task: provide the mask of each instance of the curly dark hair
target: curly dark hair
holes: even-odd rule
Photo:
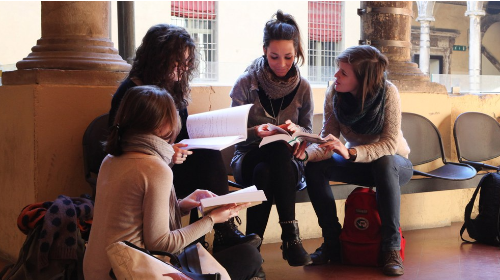
[[[197,67],[197,61],[195,53],[195,44],[189,33],[183,28],[178,26],[167,24],[158,24],[149,29],[143,39],[141,44],[137,50],[133,61],[132,68],[129,73],[129,78],[137,78],[141,80],[144,85],[155,85],[168,91],[172,96],[178,109],[185,108],[190,100],[190,92],[189,81],[193,79],[194,71]],[[172,73],[178,64],[177,73],[179,80],[175,81],[172,77]],[[188,55],[186,60],[186,50]],[[185,65],[185,67],[180,66]]]

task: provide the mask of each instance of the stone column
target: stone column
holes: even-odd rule
[[[135,12],[134,1],[117,1],[118,25],[119,32],[118,37],[119,43],[119,55],[129,63],[132,64],[135,53]]]
[[[109,38],[109,32],[110,2],[102,1],[73,1],[69,2],[47,1],[42,1],[41,5],[42,19],[42,38],[37,41],[37,45],[32,48],[32,53],[16,64],[18,69],[31,69],[35,68],[54,69],[89,70],[122,71],[127,71],[130,67],[119,55]]]
[[[429,75],[430,71],[430,22],[436,20],[433,16],[434,1],[416,1],[418,9],[418,16],[415,20],[420,22],[421,26],[420,31],[420,43],[419,66],[420,69],[424,74]]]
[[[362,1],[358,13],[361,17],[361,37],[360,44],[369,44],[377,48],[388,57],[389,61],[388,72],[388,78],[397,85],[400,91],[419,92],[441,92],[445,91],[445,87],[441,85],[430,82],[428,76],[423,73],[418,67],[416,63],[411,62],[411,31],[412,1]]]
[[[471,93],[477,93],[480,89],[481,60],[481,32],[480,27],[481,21],[481,17],[485,15],[485,11],[483,9],[483,1],[467,1],[467,10],[465,15],[470,17],[469,44],[469,69],[470,87]]]
[[[18,71],[4,73],[3,84],[27,84],[45,82],[58,83],[48,76],[47,72],[53,75],[54,71],[39,71],[43,69],[100,71],[99,78],[95,79],[91,72],[83,72],[79,74],[84,81],[91,82],[106,83],[107,78],[115,84],[118,76],[122,77],[130,68],[129,64],[121,58],[109,38],[110,10],[110,2],[104,1],[41,1],[41,24],[42,36],[37,42],[28,56],[16,64]],[[69,73],[61,71],[59,79],[61,83],[79,83],[74,77],[67,77]]]

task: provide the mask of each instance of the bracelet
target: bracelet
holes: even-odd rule
[[[305,155],[305,158],[304,159],[300,159],[298,160],[304,162],[308,160],[309,156],[308,157],[308,152],[306,151],[304,151]]]

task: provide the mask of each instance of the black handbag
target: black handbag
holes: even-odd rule
[[[194,280],[221,280],[221,273],[207,274],[202,274],[201,269],[197,271],[193,271],[189,268],[182,267],[181,263],[176,255],[162,251],[149,251],[143,248],[141,248],[127,241],[123,241],[121,242],[116,242],[108,247],[108,255],[110,258],[111,264],[114,269],[121,269],[124,267],[122,255],[123,256],[122,250],[127,250],[122,246],[126,245],[127,247],[137,251],[141,255],[146,255],[152,259],[145,260],[142,258],[136,258],[132,257],[125,259],[128,261],[137,261],[142,263],[131,264],[128,269],[123,269],[126,273],[130,273],[130,267],[144,267],[144,263],[155,262],[157,265],[159,261],[163,263],[162,269],[157,272],[151,271],[152,269],[147,268],[143,270],[149,275],[137,275],[135,276],[154,277],[156,276],[150,276],[151,274],[159,276],[168,272],[168,274],[175,274],[180,276],[184,275]],[[112,268],[110,272],[110,277],[114,279],[125,278],[130,275],[124,275],[124,277],[116,277],[117,273]],[[164,261],[156,256],[165,256],[170,259],[170,263]],[[116,256],[117,262],[112,259]],[[134,271],[138,274],[142,272],[139,271]],[[129,256],[133,251],[129,251]],[[192,263],[196,263],[193,259]],[[198,263],[199,265],[199,258]]]

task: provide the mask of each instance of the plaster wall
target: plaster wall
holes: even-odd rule
[[[497,35],[500,34],[500,22],[491,25],[485,33],[483,39],[482,44],[495,58],[500,59],[500,50],[498,47],[500,44],[500,37]],[[500,75],[500,70],[494,67],[488,59],[483,55],[482,58],[482,68],[481,75]]]
[[[469,17],[465,16],[465,14],[467,7],[463,5],[452,4],[441,2],[436,2],[435,4],[433,13],[435,20],[430,22],[430,27],[434,28],[458,30],[460,34],[455,40],[455,45],[459,45],[468,46],[469,44],[468,40],[469,26]],[[450,60],[451,60],[450,74],[468,74],[468,60],[469,50],[464,51],[452,51]],[[418,15],[418,9],[416,4],[414,1],[413,8],[413,12],[414,16],[411,24],[414,26],[420,27],[420,23],[415,20]]]
[[[41,1],[0,1],[0,71],[15,70],[15,64],[20,60],[28,55],[31,51],[31,47],[36,44],[36,40],[41,37]]]
[[[435,3],[434,13],[436,21],[431,23],[431,26],[437,28],[460,30],[460,35],[455,40],[455,45],[469,46],[468,40],[469,36],[469,23],[470,19],[465,14],[467,7],[460,5],[441,3]],[[467,48],[467,51],[452,51],[451,60],[451,74],[468,74],[468,68],[469,52]]]

